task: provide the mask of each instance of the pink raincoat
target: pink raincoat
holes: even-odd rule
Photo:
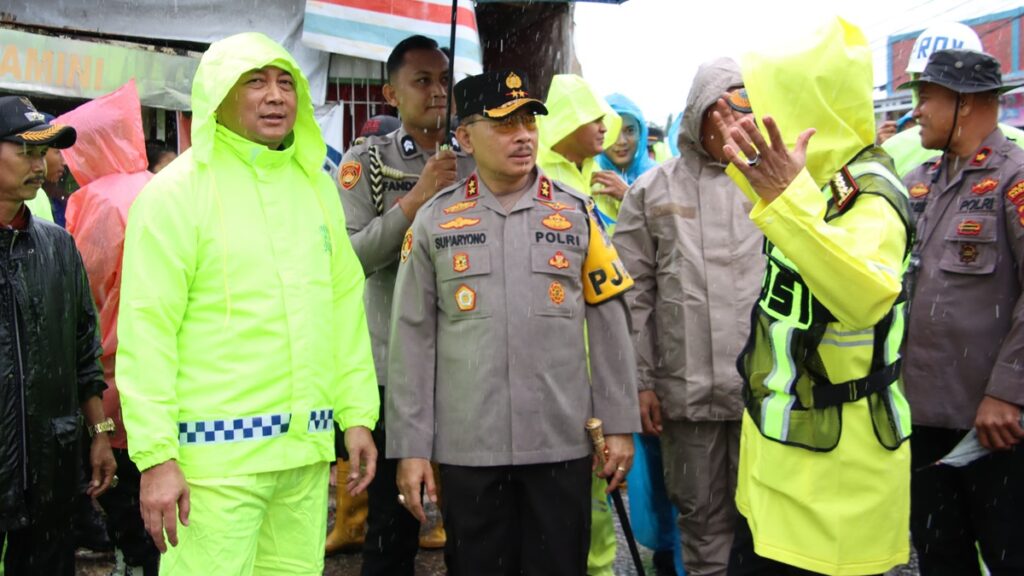
[[[99,313],[103,353],[101,357],[107,388],[103,396],[104,412],[114,419],[117,429],[111,440],[112,447],[126,449],[127,443],[122,423],[120,401],[114,375],[123,245],[129,207],[143,187],[154,176],[148,171],[140,102],[133,80],[112,93],[87,103],[59,117],[56,122],[72,126],[77,130],[78,140],[74,146],[62,152],[72,174],[81,187],[69,199],[66,214],[67,229],[73,236],[82,255],[94,300]]]

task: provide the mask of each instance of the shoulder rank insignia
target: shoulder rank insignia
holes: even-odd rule
[[[465,198],[468,200],[477,198],[479,195],[479,190],[477,174],[475,172],[467,178]]]
[[[541,175],[538,186],[537,197],[543,200],[552,200],[552,186],[550,181],[546,176]]]
[[[473,200],[474,201],[461,201],[454,204],[448,207],[443,209],[444,214],[454,214],[462,212],[472,208],[477,205],[477,201]]]
[[[476,292],[471,288],[465,284],[461,284],[456,290],[454,295],[457,307],[460,311],[465,312],[474,310],[476,307]]]
[[[971,191],[977,195],[982,195],[995,190],[998,186],[998,181],[991,178],[985,178],[973,185]]]
[[[980,222],[973,220],[964,220],[958,224],[957,229],[958,235],[965,236],[978,236],[982,230],[982,225]]]
[[[1016,207],[1021,208],[1024,204],[1024,180],[1020,180],[1011,186],[1007,193],[1007,197]]]
[[[440,228],[445,230],[460,229],[477,225],[481,220],[478,218],[468,218],[460,216],[446,222],[439,224]]]
[[[349,161],[342,164],[339,170],[339,182],[343,189],[350,190],[357,184],[361,177],[362,167],[361,163],[354,161]]]
[[[970,165],[975,167],[982,166],[991,154],[991,149],[988,147],[983,147],[978,150],[971,161]]]
[[[564,231],[572,228],[572,223],[558,212],[557,212],[542,219],[541,223],[548,228],[557,231]]]
[[[401,149],[404,156],[409,157],[417,152],[417,148],[414,139],[409,135],[405,135],[400,142]]]
[[[469,255],[465,252],[459,252],[453,255],[453,271],[461,273],[470,269]]]
[[[553,267],[557,269],[563,269],[568,268],[570,264],[562,251],[556,251],[556,253],[548,260],[548,264]]]
[[[565,290],[563,285],[558,281],[552,281],[549,286],[548,293],[551,302],[557,305],[561,305],[565,299]]]
[[[543,201],[542,199],[539,203],[557,212],[564,210],[574,210],[574,207],[570,205],[555,201]]]
[[[402,243],[400,259],[402,263],[406,262],[411,252],[413,244],[413,234],[411,226],[406,232]]]
[[[915,184],[909,188],[909,193],[912,198],[920,198],[928,195],[930,190],[928,185],[922,182],[920,182]]]
[[[832,179],[830,182],[836,209],[840,211],[844,209],[855,196],[859,189],[854,179],[850,174],[845,165]]]

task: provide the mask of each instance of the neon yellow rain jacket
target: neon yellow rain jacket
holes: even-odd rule
[[[874,337],[869,329],[888,313],[900,292],[907,231],[897,211],[883,197],[862,194],[847,212],[828,223],[824,220],[832,176],[874,140],[871,52],[861,30],[837,18],[821,29],[803,35],[785,48],[765,49],[744,57],[741,70],[755,115],[772,115],[778,123],[787,146],[792,149],[799,133],[812,126],[817,129],[808,150],[807,167],[781,196],[766,205],[733,165],[728,171],[755,204],[749,217],[796,266],[813,295],[839,320],[828,325],[818,351],[830,381],[843,382],[865,376],[870,370]],[[834,450],[818,452],[780,443],[763,436],[748,413],[744,412],[737,504],[751,526],[757,554],[807,570],[831,575],[878,574],[908,560],[909,506],[909,445],[905,442],[892,451],[882,446],[874,434],[867,397],[843,405],[841,438]]]
[[[308,84],[292,56],[264,35],[246,32],[215,43],[203,57],[193,84],[193,147],[157,175],[141,192],[129,213],[125,240],[117,374],[132,458],[141,470],[177,458],[187,478],[220,477],[283,470],[334,459],[333,419],[344,429],[354,426],[375,426],[379,402],[362,298],[363,272],[346,234],[343,211],[331,178],[320,169],[327,150],[314,119]],[[282,149],[272,150],[242,138],[216,123],[216,109],[242,73],[271,64],[292,73],[297,91],[297,122]]]
[[[595,157],[585,159],[580,168],[552,149],[558,143],[581,126],[603,117],[607,131],[604,140],[604,150],[615,144],[621,127],[621,118],[606,101],[595,93],[582,77],[571,74],[561,74],[553,77],[545,105],[549,111],[547,116],[538,116],[539,135],[538,166],[550,177],[584,194],[591,195],[591,177],[599,168]],[[607,230],[611,235],[621,202],[607,195],[597,195],[594,200]]]

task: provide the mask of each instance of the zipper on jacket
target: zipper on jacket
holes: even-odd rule
[[[13,269],[8,269],[8,289],[10,293],[14,335],[15,339],[17,366],[18,371],[17,378],[20,407],[21,431],[22,470],[23,489],[28,490],[28,480],[27,419],[25,385],[26,385],[18,319],[18,314]],[[9,249],[9,261],[12,267],[14,266],[13,253],[14,247],[19,231],[14,229]]]

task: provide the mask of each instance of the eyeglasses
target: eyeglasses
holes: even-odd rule
[[[537,129],[536,118],[534,114],[514,114],[499,118],[491,118],[483,117],[462,123],[464,127],[481,121],[485,121],[496,131],[500,133],[513,133],[520,124],[529,131],[533,131]]]

